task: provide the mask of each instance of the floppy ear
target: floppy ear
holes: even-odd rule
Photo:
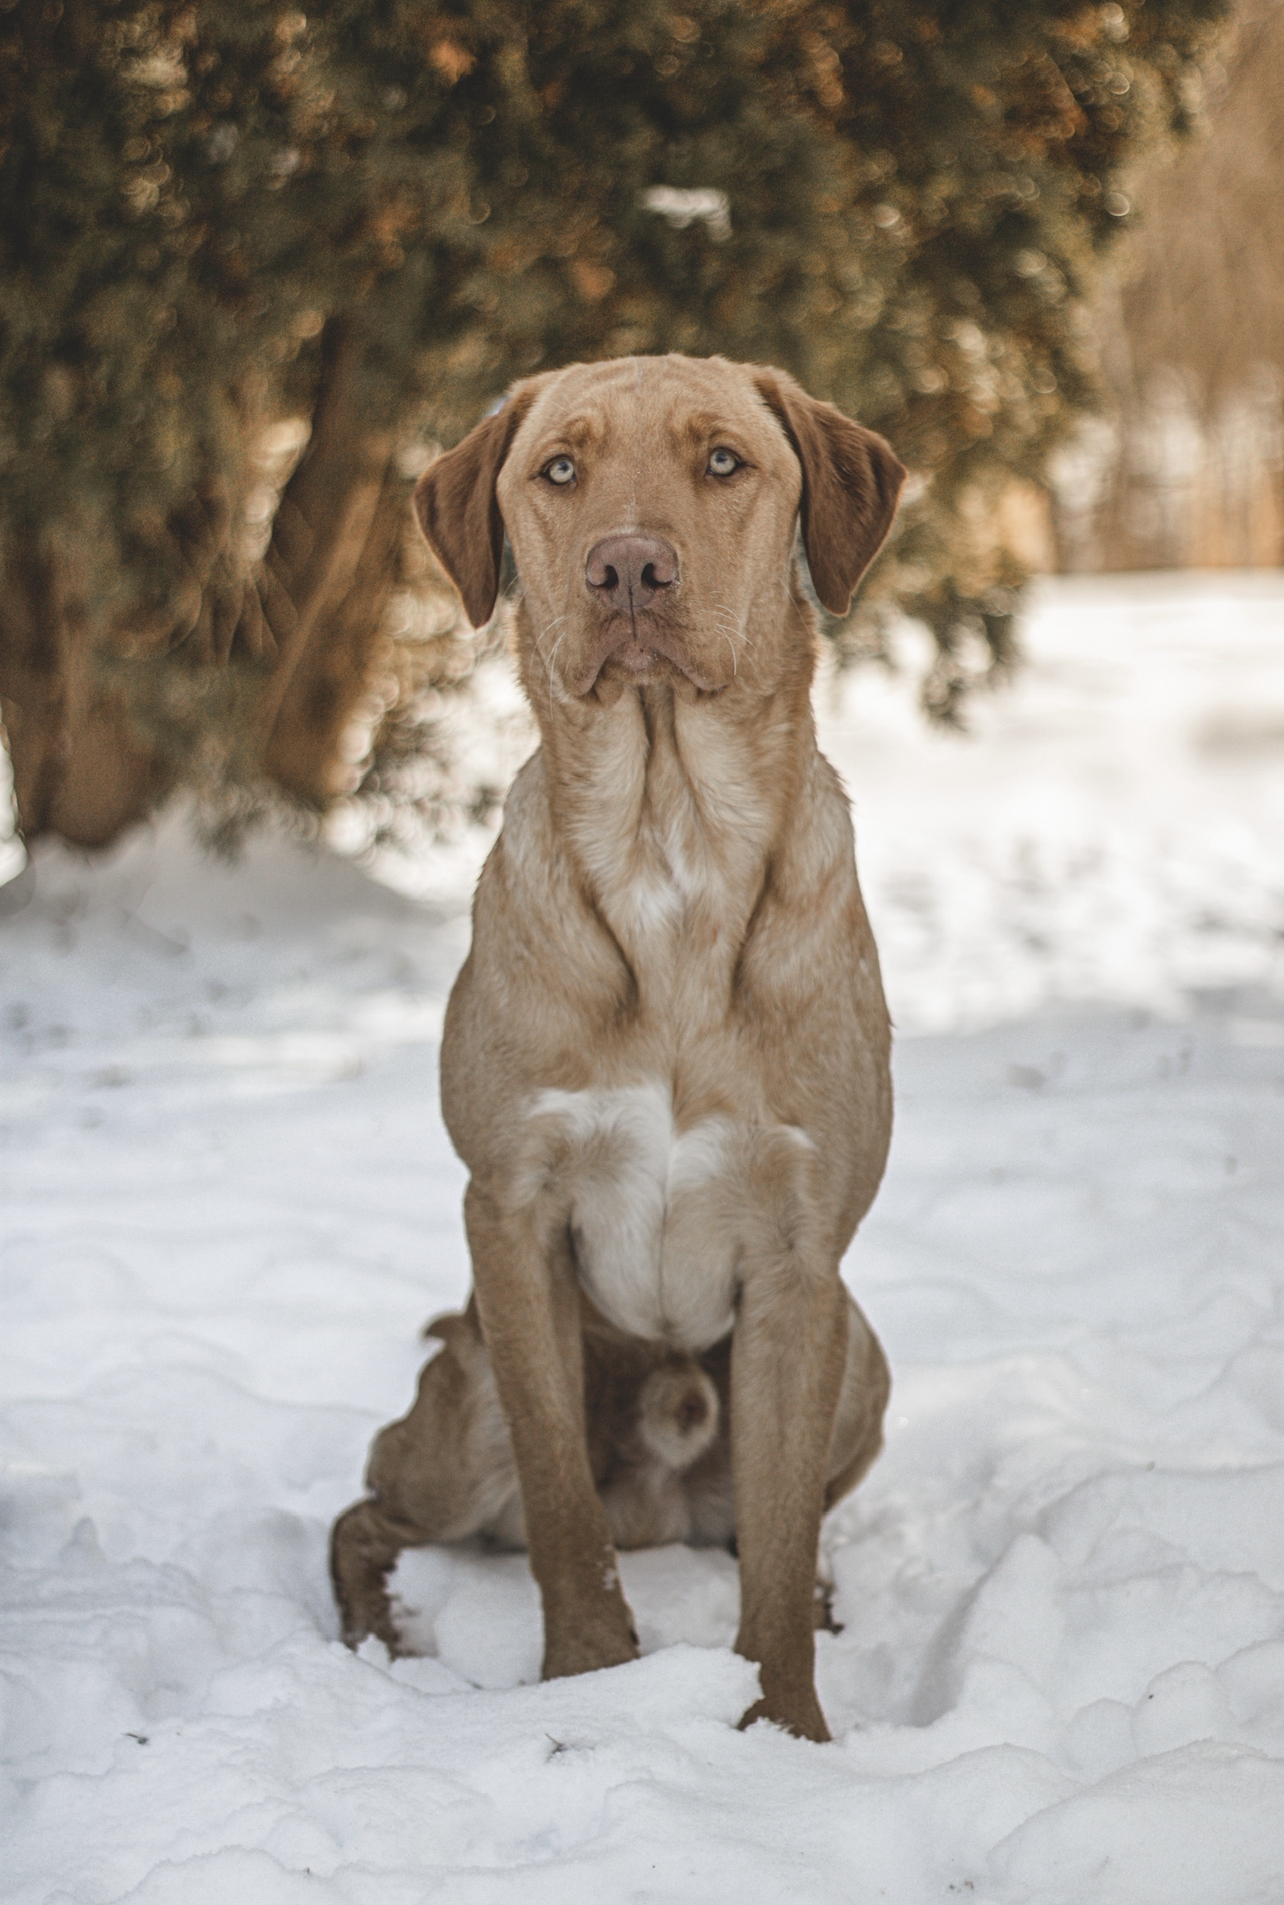
[[[803,480],[800,515],[804,545],[815,591],[824,607],[835,615],[845,614],[857,584],[889,532],[906,471],[883,438],[847,418],[833,406],[810,397],[787,373],[765,368],[754,373],[755,387],[781,424],[802,466]]]
[[[419,479],[414,492],[414,508],[422,532],[460,594],[472,627],[481,629],[492,617],[498,594],[505,528],[496,497],[496,482],[514,436],[534,397],[532,388],[517,389],[498,411],[484,419],[453,449],[438,457]]]

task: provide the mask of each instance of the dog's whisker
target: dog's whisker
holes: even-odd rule
[[[738,651],[736,645],[737,641],[745,651],[754,652],[755,646],[739,624],[729,628],[715,618],[714,629],[732,648],[734,656]]]
[[[569,614],[563,614],[550,621],[540,632],[534,645],[534,654],[540,657],[544,642],[553,630],[569,621]],[[553,668],[558,650],[568,631],[564,628],[546,661],[547,683],[550,697],[553,693]]]
[[[746,632],[747,614],[740,616],[727,604],[716,602],[713,604],[715,629],[726,636],[729,630],[724,625],[724,620],[729,626],[730,633],[748,651],[753,652],[755,644]]]
[[[540,632],[535,644],[536,650],[538,652],[547,636],[556,628],[569,619],[569,614],[563,614],[549,622]]]
[[[565,628],[558,638],[548,658],[547,667],[547,680],[550,697],[554,697],[554,667],[558,651],[568,632]],[[561,620],[569,619],[564,616]]]

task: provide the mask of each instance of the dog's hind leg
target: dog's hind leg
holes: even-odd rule
[[[376,1500],[368,1498],[354,1504],[337,1519],[331,1532],[330,1561],[332,1584],[340,1613],[342,1639],[354,1650],[370,1635],[382,1641],[394,1656],[405,1650],[394,1621],[386,1580],[403,1548],[417,1540],[414,1531],[398,1527],[384,1514]]]
[[[345,1641],[352,1648],[373,1634],[395,1652],[401,1651],[386,1580],[403,1548],[436,1542],[453,1543],[516,1521],[517,1474],[489,1360],[481,1336],[474,1302],[463,1315],[438,1318],[425,1333],[441,1340],[443,1347],[421,1372],[416,1399],[407,1415],[382,1430],[373,1444],[365,1478],[371,1494],[346,1511],[335,1523],[331,1541],[331,1573]]]

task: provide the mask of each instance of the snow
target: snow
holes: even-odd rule
[[[823,1748],[734,1722],[753,1696],[753,1669],[732,1654],[737,1580],[729,1557],[674,1548],[622,1557],[646,1657],[598,1676],[538,1685],[538,1605],[522,1558],[434,1550],[405,1557],[397,1583],[422,1659],[341,1648],[324,1566],[328,1521],[356,1495],[370,1434],[410,1401],[424,1319],[463,1296],[462,1180],[435,1111],[435,1038],[468,930],[459,905],[477,846],[375,878],[341,859],[269,838],[234,869],[199,858],[178,815],[97,863],[43,849],[0,922],[3,1335],[0,1339],[0,1897],[6,1905],[379,1905],[703,1901],[1012,1905],[1273,1905],[1284,1897],[1284,591],[1277,575],[1049,582],[1031,623],[1027,674],[978,710],[972,742],[924,731],[907,682],[866,674],[820,692],[823,734],[856,796],[861,859],[898,1019],[898,1121],[890,1175],[846,1269],[888,1350],[895,1378],[886,1454],[825,1532],[842,1633],[819,1636],[819,1689],[837,1739]]]

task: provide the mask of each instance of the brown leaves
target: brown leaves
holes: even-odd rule
[[[476,56],[453,39],[442,38],[434,41],[428,49],[429,62],[433,68],[452,87],[473,70],[476,64]]]

